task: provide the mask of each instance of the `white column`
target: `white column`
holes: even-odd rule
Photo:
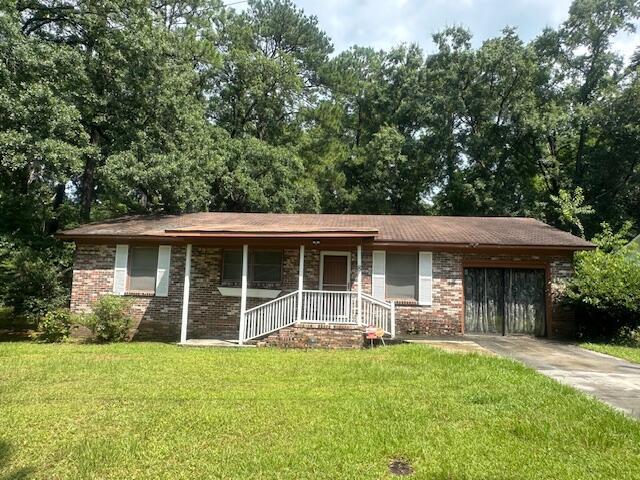
[[[297,320],[299,323],[302,319],[302,303],[303,299],[304,279],[304,245],[300,245],[299,262],[299,274],[298,285],[297,308]]]
[[[391,338],[395,338],[396,334],[395,315],[395,301],[391,301],[390,303],[391,307],[391,313],[390,311],[391,321]]]
[[[362,295],[362,246],[358,244],[357,249],[357,323],[361,325]]]
[[[244,244],[243,247],[242,279],[241,288],[240,320],[239,343],[241,346],[244,341],[244,335],[246,327],[246,308],[247,286],[248,258],[248,245]]]
[[[186,248],[185,268],[184,277],[183,299],[181,325],[181,333],[180,342],[184,344],[187,340],[188,309],[189,305],[190,281],[192,248],[192,244],[188,244]]]

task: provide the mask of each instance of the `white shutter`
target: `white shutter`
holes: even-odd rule
[[[171,247],[170,245],[159,245],[158,257],[155,296],[168,296],[169,278]]]
[[[372,297],[385,301],[385,274],[386,252],[381,250],[374,250],[372,256],[373,261],[372,270]]]
[[[116,251],[114,271],[113,293],[117,295],[124,295],[126,287],[128,255],[128,245],[124,244],[118,244],[116,247]]]
[[[418,299],[420,305],[432,305],[432,252],[419,252],[419,268]]]

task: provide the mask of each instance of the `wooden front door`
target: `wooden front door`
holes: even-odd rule
[[[344,255],[333,255],[327,254],[323,256],[322,286],[322,290],[337,291],[349,291],[348,278],[348,257]]]

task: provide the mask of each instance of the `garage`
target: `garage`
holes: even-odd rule
[[[546,334],[545,270],[528,268],[495,268],[469,267],[464,269],[464,309],[465,333],[474,334],[490,334],[507,335],[520,334],[542,336]]]

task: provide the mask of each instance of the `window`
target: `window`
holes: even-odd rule
[[[280,283],[282,275],[282,251],[257,250],[250,253],[249,262],[249,283],[254,285]],[[222,283],[227,284],[240,284],[242,277],[242,251],[238,250],[224,250],[223,255]]]
[[[155,292],[158,256],[158,247],[135,246],[131,246],[129,250],[129,281],[128,290],[136,292]]]
[[[231,283],[240,283],[242,276],[242,251],[236,250],[225,250],[223,253],[223,259],[222,282]]]
[[[251,267],[253,283],[277,283],[281,282],[282,264],[282,252],[278,251],[255,251],[253,254]]]
[[[417,299],[417,284],[418,268],[417,255],[414,253],[408,253],[386,252],[386,297],[393,299]]]

